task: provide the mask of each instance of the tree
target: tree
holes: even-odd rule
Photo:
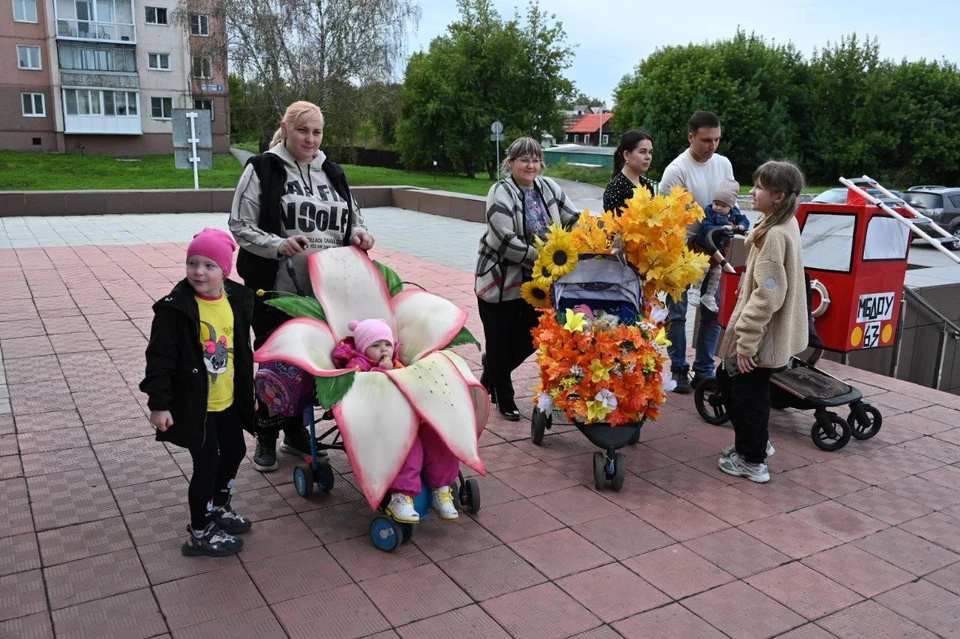
[[[430,167],[435,160],[442,170],[462,172],[472,177],[484,169],[492,179],[496,173],[496,164],[489,139],[491,123],[499,119],[505,126],[505,143],[524,135],[536,137],[557,128],[562,119],[557,104],[572,97],[573,85],[561,73],[569,66],[572,50],[564,45],[565,35],[555,16],[543,14],[534,0],[529,4],[524,22],[519,16],[504,22],[488,0],[458,0],[460,19],[448,26],[446,34],[431,41],[428,52],[412,55],[406,70],[401,116],[397,129],[398,146],[405,164],[411,167]]]

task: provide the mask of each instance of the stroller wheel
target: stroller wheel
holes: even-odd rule
[[[859,406],[853,406],[850,414],[847,419],[852,429],[852,436],[859,440],[865,440],[871,438],[879,432],[882,424],[882,415],[878,409],[869,404],[862,404]]]
[[[729,415],[723,401],[718,380],[714,377],[709,377],[702,380],[697,386],[695,390],[694,400],[697,411],[703,420],[712,425],[720,425],[728,421]]]
[[[313,475],[311,467],[305,464],[300,464],[294,468],[293,478],[296,491],[301,497],[306,498],[312,494],[314,486]]]
[[[536,445],[541,445],[543,440],[545,430],[552,417],[539,409],[539,407],[535,407],[531,419],[531,441]]]
[[[617,452],[615,456],[615,471],[612,479],[611,480],[611,488],[615,491],[620,491],[623,486],[625,478],[625,454]]]
[[[375,547],[384,552],[392,552],[402,543],[403,537],[403,533],[399,524],[389,517],[382,515],[376,515],[370,523],[369,531],[370,537]]]
[[[815,423],[811,431],[811,436],[815,444],[824,451],[835,451],[841,449],[848,443],[851,436],[851,428],[849,423],[838,415],[831,412],[817,414]]]
[[[595,487],[598,491],[603,489],[606,482],[605,467],[605,455],[598,451],[593,454],[593,464]]]
[[[332,490],[334,483],[334,475],[330,462],[320,461],[318,470],[315,475],[316,482],[319,488],[323,492],[329,492]]]
[[[471,514],[477,513],[480,509],[480,491],[478,481],[474,478],[470,478],[465,481],[460,490],[460,500],[461,504],[466,511]]]

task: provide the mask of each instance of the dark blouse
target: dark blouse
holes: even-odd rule
[[[629,179],[620,171],[616,176],[612,178],[605,190],[603,196],[603,205],[605,211],[617,210],[623,207],[624,203],[629,199],[633,197],[635,187]],[[647,189],[651,195],[655,195],[654,182],[644,176],[639,176],[639,185]]]

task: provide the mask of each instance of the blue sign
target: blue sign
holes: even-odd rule
[[[223,92],[225,86],[217,84],[201,84],[200,87],[202,91],[206,91]]]

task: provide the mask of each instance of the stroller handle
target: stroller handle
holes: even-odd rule
[[[720,233],[723,237],[728,238],[732,237],[735,233],[728,229],[721,227],[717,227],[708,232],[705,236],[705,248],[711,253],[711,257],[722,267],[723,271],[729,274],[735,274],[736,270],[729,263],[721,252],[717,248],[714,238],[715,234]]]
[[[305,294],[299,282],[295,267],[291,257],[286,257],[284,260],[284,265],[287,273],[293,282],[295,288],[298,295],[302,297],[306,295]]]

